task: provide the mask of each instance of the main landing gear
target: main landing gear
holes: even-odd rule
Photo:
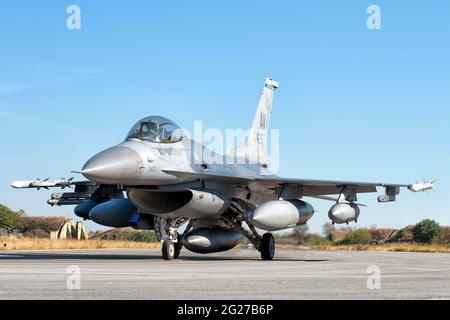
[[[184,236],[191,228],[193,222],[189,222],[188,226],[187,226],[183,235],[179,234],[177,231],[180,226],[189,220],[183,219],[166,219],[158,217],[155,217],[155,233],[158,241],[162,241],[162,256],[164,260],[170,260],[177,259],[179,256],[183,247],[183,242],[182,240]]]
[[[250,241],[260,253],[262,260],[273,260],[275,253],[275,241],[273,235],[270,233],[266,233],[261,236],[251,222],[243,208],[238,203],[233,202],[231,206],[231,211],[221,216],[222,219],[228,227],[241,233],[250,240]],[[178,258],[183,247],[183,238],[191,229],[193,224],[193,220],[179,218],[173,219],[171,218],[167,219],[159,217],[155,217],[155,233],[158,240],[162,242],[162,256],[164,260],[172,260]],[[183,234],[179,234],[177,231],[180,226],[187,222],[188,220],[189,222]],[[243,222],[247,223],[248,229],[243,227]]]
[[[245,211],[239,203],[233,202],[230,208],[234,215],[223,215],[222,218],[230,227],[242,233],[246,237],[250,240],[250,241],[260,253],[262,260],[273,260],[275,253],[275,239],[271,233],[265,233],[261,237],[249,219]],[[250,231],[242,227],[242,222],[246,223],[250,230]]]

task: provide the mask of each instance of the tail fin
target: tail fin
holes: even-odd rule
[[[267,78],[264,85],[253,122],[246,143],[236,149],[236,157],[243,158],[247,161],[254,164],[258,164],[262,166],[268,166],[268,160],[269,156],[267,150],[267,142],[268,130],[272,108],[274,92],[279,86],[279,84],[270,78]]]

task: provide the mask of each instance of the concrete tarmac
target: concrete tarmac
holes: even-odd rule
[[[258,251],[250,249],[236,249],[228,252],[206,255],[193,254],[184,249],[179,259],[172,261],[162,261],[160,250],[152,249],[141,250],[129,249],[29,251],[0,251],[0,299],[211,299],[450,299],[450,254],[441,253],[419,253],[348,251],[327,252],[313,251],[285,250],[277,249],[275,261],[261,261]]]

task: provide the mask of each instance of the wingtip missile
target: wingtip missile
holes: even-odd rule
[[[27,188],[31,187],[30,186],[30,181],[14,181],[10,184],[11,186],[12,187],[16,189]]]
[[[55,187],[59,187],[63,189],[67,187],[72,187],[70,186],[74,183],[73,180],[75,178],[65,179],[63,178],[59,180],[51,180],[48,178],[44,180],[39,179],[30,181],[13,181],[10,186],[16,189],[34,188],[38,190],[42,188],[47,189]]]
[[[436,180],[434,180],[430,182],[417,183],[409,185],[408,188],[411,192],[424,192],[430,190],[431,190],[434,188],[434,184]]]

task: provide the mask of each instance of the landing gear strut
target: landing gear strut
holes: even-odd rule
[[[176,260],[179,256],[183,247],[183,245],[182,241],[183,237],[178,233],[177,234],[177,239],[179,240],[175,243],[174,244],[175,250],[174,257]]]
[[[231,227],[235,230],[239,231],[246,237],[250,240],[250,241],[260,253],[262,260],[272,260],[274,256],[275,252],[275,239],[271,233],[266,233],[260,236],[255,228],[249,219],[245,211],[239,203],[233,202],[230,208],[235,215],[234,216],[226,215],[222,216],[222,219]],[[250,232],[242,227],[242,222],[244,222],[249,226]]]

